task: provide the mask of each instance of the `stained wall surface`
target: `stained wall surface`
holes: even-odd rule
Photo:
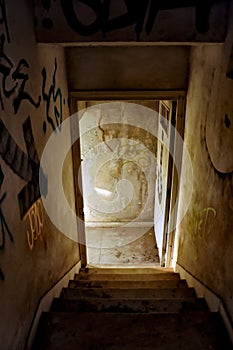
[[[138,47],[130,46],[121,46],[117,43],[115,47],[66,47],[67,67],[67,77],[70,90],[127,90],[165,90],[186,89],[188,78],[188,68],[189,46],[179,46],[155,46],[157,47],[145,46]]]
[[[230,23],[228,35],[224,46],[201,46],[192,49],[191,54],[190,74],[187,98],[185,141],[191,157],[194,179],[193,183],[190,182],[190,175],[187,171],[186,163],[183,168],[181,188],[180,210],[187,199],[187,189],[193,186],[193,192],[191,202],[187,213],[179,227],[179,233],[178,263],[221,298],[233,321],[233,276],[232,272],[233,258],[233,203],[232,199],[233,189],[233,119],[232,115],[233,107],[233,80],[226,76],[232,59],[231,56],[233,32],[232,22]],[[232,19],[232,11],[230,17]]]
[[[80,122],[82,157],[82,166],[85,212],[85,218],[86,222],[131,222],[142,222],[153,225],[153,216],[155,197],[153,189],[156,181],[156,172],[157,140],[156,135],[158,120],[159,101],[140,101],[140,106],[136,101],[118,102],[114,101],[102,104],[89,101],[87,104],[88,108],[82,115]]]
[[[63,49],[55,46],[37,46],[34,34],[33,12],[32,3],[28,1],[12,1],[0,3],[1,13],[1,24],[0,77],[1,81],[0,96],[0,252],[0,346],[2,350],[12,349],[23,349],[39,300],[79,259],[77,244],[55,228],[43,208],[39,188],[39,166],[44,147],[49,137],[57,126],[61,126],[62,121],[69,115],[67,98],[68,98],[64,57]],[[74,200],[71,159],[68,155],[67,167],[64,171],[66,194],[72,204]],[[57,211],[61,210],[61,205],[59,201],[53,204]],[[48,184],[53,181],[52,177],[44,174]],[[54,161],[52,153],[50,162]],[[57,133],[61,132],[58,128]]]

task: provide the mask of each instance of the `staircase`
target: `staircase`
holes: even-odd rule
[[[198,299],[193,288],[188,288],[186,281],[180,279],[179,274],[175,273],[170,269],[156,268],[123,268],[119,269],[107,268],[87,268],[70,280],[68,288],[63,289],[60,297],[53,300],[50,312],[43,313],[38,328],[32,349],[66,350],[88,349],[93,350],[125,349],[130,350],[154,349],[165,350],[228,350],[232,349],[227,333],[218,314],[209,312],[204,299]]]

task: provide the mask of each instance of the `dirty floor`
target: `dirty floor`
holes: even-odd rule
[[[88,263],[92,265],[124,266],[147,265],[159,266],[159,261],[158,250],[156,242],[154,228],[136,227],[86,227],[87,243],[87,251]]]

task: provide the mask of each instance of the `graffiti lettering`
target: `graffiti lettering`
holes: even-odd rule
[[[145,167],[149,167],[151,163],[150,153],[149,149],[144,147],[142,143],[139,141],[135,142],[134,140],[128,139],[126,141],[122,141],[118,147],[117,154],[119,158],[125,158],[129,160],[124,162],[123,162],[122,166],[130,161],[135,162],[140,166],[144,168]]]
[[[6,234],[8,234],[10,241],[13,242],[13,240],[14,240],[7,223],[4,216],[2,208],[2,205],[6,197],[6,193],[4,193],[0,198],[0,224],[1,222],[0,231],[1,235],[0,246],[0,250],[4,249],[5,245],[5,238]],[[4,174],[3,174],[1,166],[0,167],[0,189],[4,178]]]
[[[48,11],[50,9],[51,5],[51,0],[42,0],[42,6]]]
[[[7,223],[6,222],[2,209],[2,204],[6,197],[6,193],[5,193],[1,196],[0,201],[0,215],[1,229],[1,233],[0,250],[5,248],[5,238],[6,234],[8,234],[10,241],[13,242],[14,240]]]
[[[29,229],[27,232],[27,240],[29,248],[32,251],[34,247],[34,243],[39,237],[42,242],[43,238],[43,234],[42,231],[44,223],[44,220],[42,203],[41,199],[38,199],[32,206],[29,210],[24,217],[24,221],[28,220],[29,224]]]
[[[0,154],[2,158],[5,162],[11,169],[17,175],[24,180],[28,181],[31,180],[33,171],[31,162],[30,162],[28,157],[21,149],[16,143],[13,138],[4,124],[2,120],[0,120]]]
[[[0,269],[0,278],[3,282],[5,279],[5,277],[3,272],[1,268]]]
[[[27,150],[28,156],[28,163],[32,170],[32,176],[30,180],[24,188],[20,192],[18,195],[18,199],[21,217],[22,218],[36,200],[38,200],[40,196],[39,179],[39,173],[40,163],[38,155],[36,149],[32,129],[30,118],[28,117],[26,121],[24,122],[23,127],[24,138]],[[46,195],[47,193],[47,184],[46,179],[42,182],[45,184],[45,188],[42,189],[43,193],[41,194]]]
[[[37,102],[32,98],[28,92],[24,91],[26,83],[29,78],[28,74],[24,72],[21,71],[26,68],[26,69],[30,68],[28,63],[25,59],[21,59],[18,64],[16,68],[12,74],[12,79],[17,82],[15,86],[19,86],[17,95],[13,100],[13,105],[15,114],[18,112],[20,105],[23,100],[26,100],[30,102],[35,108],[39,108],[41,100],[41,99],[40,95]]]
[[[8,43],[10,43],[10,36],[8,27],[6,11],[5,0],[0,0],[0,24],[3,25],[6,33]]]
[[[194,242],[198,240],[202,240],[202,243],[208,244],[208,239],[211,232],[211,230],[213,226],[213,219],[211,222],[210,220],[212,216],[212,219],[216,217],[217,213],[215,209],[211,207],[206,207],[208,208],[200,209],[194,208],[192,209],[190,217],[187,228],[187,232],[191,235]],[[195,257],[197,260],[198,256],[197,244],[194,244],[195,253]]]
[[[61,89],[56,87],[56,79],[57,65],[57,61],[55,57],[55,66],[53,75],[52,82],[47,94],[45,90],[47,78],[47,73],[45,68],[43,68],[42,73],[43,80],[42,87],[42,96],[44,101],[46,105],[46,113],[47,121],[51,126],[53,131],[56,131],[57,126],[60,132],[63,114],[62,106],[65,101],[66,100],[63,101]],[[44,122],[43,127],[44,133],[46,133],[47,125],[46,127],[46,122]],[[50,112],[50,109],[52,109],[52,112]]]
[[[207,237],[209,233],[210,227],[208,230],[207,227],[207,223],[210,215],[211,213],[214,218],[216,217],[216,211],[214,208],[210,207],[199,210],[197,210],[194,215],[195,215],[195,222],[193,226],[194,230],[194,235],[200,238],[203,238],[207,243]]]
[[[48,29],[52,29],[53,25],[53,23],[52,19],[47,16],[48,17],[46,17],[42,20],[42,24],[44,28]],[[44,9],[48,12],[51,6],[51,0],[42,0],[42,5]]]
[[[24,215],[35,201],[40,197],[39,180],[39,158],[35,146],[30,119],[28,116],[28,119],[24,122],[23,126],[24,138],[27,150],[28,155],[26,155],[16,143],[13,138],[10,134],[3,122],[0,119],[0,154],[2,158],[5,162],[11,169],[11,170],[21,178],[27,181],[27,185],[21,190],[18,196],[19,207],[21,216],[22,218]],[[43,194],[46,195],[48,189],[44,188]],[[46,181],[45,184],[46,187]]]
[[[25,72],[25,69],[29,69],[29,63],[24,59],[20,59],[15,69],[14,64],[10,57],[8,57],[4,50],[5,40],[5,36],[3,33],[0,37],[0,73],[2,76],[2,92],[0,92],[0,99],[1,107],[4,111],[3,95],[7,99],[12,98],[12,105],[14,109],[14,113],[17,113],[23,100],[26,100],[32,104],[37,109],[40,105],[41,97],[39,96],[36,102],[25,89],[26,82],[28,81],[29,77],[28,73]],[[12,86],[8,89],[7,86]]]
[[[115,18],[110,18],[111,0],[75,0],[61,0],[62,9],[67,22],[73,30],[83,36],[89,36],[94,34],[101,29],[104,37],[107,32],[123,28],[128,26],[135,25],[135,31],[137,40],[140,40],[140,35],[143,29],[145,22],[145,31],[148,36],[152,31],[159,11],[179,8],[192,7],[196,7],[196,30],[200,33],[205,34],[209,29],[209,19],[210,11],[214,3],[225,1],[223,0],[210,0],[205,2],[201,2],[197,0],[176,0],[155,1],[143,0],[139,1],[131,0],[122,0],[122,4],[127,9],[125,13]],[[79,2],[85,5],[95,14],[95,18],[92,23],[86,24],[82,17],[81,10],[78,14],[75,7],[76,7]]]

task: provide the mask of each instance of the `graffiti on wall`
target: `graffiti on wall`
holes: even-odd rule
[[[62,91],[57,85],[57,73],[58,67],[56,57],[55,60],[54,71],[52,74],[52,81],[46,93],[47,75],[46,68],[43,68],[41,86],[42,92],[34,99],[31,94],[29,86],[30,76],[30,66],[28,62],[25,58],[19,58],[15,63],[7,47],[11,44],[11,38],[7,18],[7,12],[5,0],[0,0],[0,108],[3,112],[9,107],[13,108],[13,114],[17,114],[20,110],[21,104],[26,101],[34,108],[38,109],[43,101],[46,108],[46,117],[53,130],[62,123],[62,106],[65,102],[62,97]],[[30,117],[28,116],[22,125],[23,137],[26,148],[26,152],[22,150],[12,136],[5,123],[0,116],[0,156],[6,164],[13,172],[17,176],[26,182],[24,186],[18,194],[18,202],[20,217],[29,227],[26,234],[26,239],[30,250],[32,250],[37,239],[43,240],[45,247],[47,243],[43,239],[43,230],[44,220],[41,199],[41,195],[47,195],[47,181],[44,175],[44,188],[39,188],[39,178],[40,160],[36,149]],[[0,196],[0,250],[4,250],[8,241],[14,243],[14,238],[6,219],[5,208],[8,193],[4,191]],[[4,176],[0,165],[0,191],[1,189]],[[0,265],[0,281],[5,279],[3,268]]]
[[[27,182],[27,184],[19,194],[19,204],[21,215],[22,217],[28,209],[27,206],[31,206],[34,201],[38,199],[39,193],[39,160],[38,155],[36,151],[32,130],[30,118],[28,117],[26,121],[23,124],[24,138],[27,150],[27,154],[19,147],[9,132],[2,120],[0,120],[0,155],[5,162],[16,175]],[[22,193],[24,192],[24,197]]]
[[[201,209],[194,207],[193,207],[190,213],[190,216],[188,220],[187,227],[186,231],[192,238],[194,245],[193,244],[195,251],[195,259],[198,259],[198,246],[196,242],[199,241],[203,244],[203,243],[207,245],[208,245],[208,240],[211,234],[212,230],[214,226],[214,220],[217,214],[216,210],[212,207],[208,207]]]
[[[123,139],[120,143],[117,148],[117,154],[119,158],[123,158],[127,160],[123,162],[122,166],[129,162],[133,162],[137,163],[140,167],[146,168],[150,166],[151,164],[151,157],[149,149],[145,147],[144,146],[140,141],[140,140],[135,141],[134,139]]]
[[[23,220],[28,222],[29,224],[29,228],[27,231],[27,240],[29,248],[32,251],[34,247],[35,241],[37,241],[39,238],[42,243],[44,234],[43,229],[44,223],[43,208],[41,198],[39,198],[31,207],[25,215],[23,219]]]
[[[31,177],[27,183],[23,188],[18,195],[18,200],[21,218],[22,219],[26,213],[33,204],[36,201],[40,198],[41,194],[46,196],[47,192],[47,183],[44,175],[44,188],[41,188],[42,193],[40,192],[39,181],[39,175],[40,163],[38,153],[37,153],[34,139],[32,129],[30,118],[28,117],[23,124],[23,133],[27,151],[28,156],[27,161],[29,169],[31,169]]]
[[[3,212],[2,206],[4,201],[6,197],[6,191],[0,198],[0,222],[1,224],[0,229],[1,231],[0,250],[3,249],[4,249],[5,245],[6,236],[7,234],[9,238],[12,243],[14,241],[13,236],[5,219]]]
[[[65,99],[63,100],[61,88],[57,87],[56,77],[57,69],[57,61],[55,57],[54,68],[54,70],[52,80],[52,82],[47,93],[46,90],[47,76],[47,72],[45,68],[42,69],[42,75],[43,79],[42,84],[42,97],[46,107],[46,117],[47,121],[55,132],[56,132],[57,127],[59,131],[61,131],[61,127],[63,115],[63,104],[65,104]],[[43,124],[43,130],[45,134],[47,129],[47,124],[45,120]]]
[[[140,40],[140,36],[145,27],[145,32],[149,37],[154,27],[159,11],[190,7],[195,7],[195,22],[197,32],[204,34],[208,32],[210,27],[209,20],[211,10],[213,5],[217,2],[224,2],[221,0],[212,0],[205,2],[201,2],[197,0],[177,0],[171,1],[167,0],[161,1],[155,1],[143,0],[139,1],[131,0],[121,0],[120,5],[125,12],[115,18],[111,12],[114,4],[111,0],[75,0],[61,0],[61,5],[64,16],[69,26],[77,33],[83,36],[89,36],[93,35],[99,31],[102,31],[104,38],[106,33],[133,25],[135,26],[134,28],[137,40]],[[53,29],[53,22],[48,15],[42,20],[43,27],[47,29]],[[86,24],[86,12],[82,10],[84,6],[96,16],[91,23]],[[42,0],[42,6],[48,13],[51,6],[51,1]]]
[[[0,280],[4,281],[5,279],[4,273],[3,272],[1,268],[0,269]]]
[[[38,201],[41,195],[39,185],[39,170],[40,164],[38,155],[36,149],[32,129],[30,118],[28,117],[22,126],[23,130],[23,134],[27,151],[27,154],[23,152],[21,148],[17,144],[2,121],[0,119],[0,155],[5,162],[16,175],[27,182],[27,183],[18,194],[18,202],[21,219],[23,219],[26,215],[30,222],[30,227],[35,227],[35,218],[32,220],[35,210],[35,206],[40,208]],[[7,233],[12,242],[13,238],[5,219],[1,207],[2,203],[7,195],[5,193],[0,200],[0,217],[2,233],[2,240],[0,248],[3,248],[5,244],[5,237]],[[46,178],[45,181],[45,186],[43,194],[45,196],[47,192],[46,183]],[[36,228],[32,231],[35,238],[35,232],[39,232]],[[42,209],[35,211],[41,213]],[[40,223],[43,222],[40,215]],[[41,228],[41,223],[39,227]],[[29,213],[29,215],[25,214]]]
[[[0,196],[0,250],[4,250],[6,241],[6,237],[7,235],[11,242],[15,241],[14,240],[13,236],[6,221],[3,211],[3,204],[5,200],[6,196],[6,192],[5,192],[1,195]],[[1,190],[3,179],[4,181],[4,174],[3,174],[1,166],[0,167],[0,190]]]
[[[8,44],[9,42],[10,44],[10,36],[8,26],[8,24],[6,10],[5,0],[0,0],[0,24],[3,28],[4,33],[6,36]]]
[[[6,196],[6,192],[5,192],[1,195],[0,193],[0,250],[3,250],[5,247],[6,240],[6,236],[8,236],[9,240],[13,243],[14,239],[9,227],[6,221],[4,214],[3,208],[2,208],[4,200],[5,200]],[[0,189],[1,191],[3,181],[4,179],[4,175],[1,166],[0,167]],[[5,279],[4,274],[1,268],[0,269],[0,280],[4,280]]]
[[[25,100],[29,101],[35,108],[39,108],[40,104],[40,96],[36,102],[29,93],[25,91],[25,87],[26,83],[29,79],[29,76],[26,69],[29,69],[29,64],[25,59],[21,59],[15,67],[13,62],[7,55],[4,51],[4,37],[2,34],[0,37],[0,73],[2,76],[2,91],[0,95],[0,101],[2,110],[4,110],[4,104],[3,97],[7,99],[12,99],[12,106],[16,115],[20,107],[22,101]],[[10,89],[8,88],[9,82],[13,82],[13,83]]]
[[[26,84],[29,79],[28,68],[29,70],[29,64],[26,59],[22,58],[17,64],[14,64],[13,60],[8,56],[5,50],[5,35],[1,33],[0,38],[0,69],[1,81],[0,104],[3,111],[4,109],[4,99],[10,99],[15,113],[16,115],[19,110],[22,101],[26,100],[30,103],[36,108],[39,108],[41,100],[40,95],[36,101],[26,90]]]

